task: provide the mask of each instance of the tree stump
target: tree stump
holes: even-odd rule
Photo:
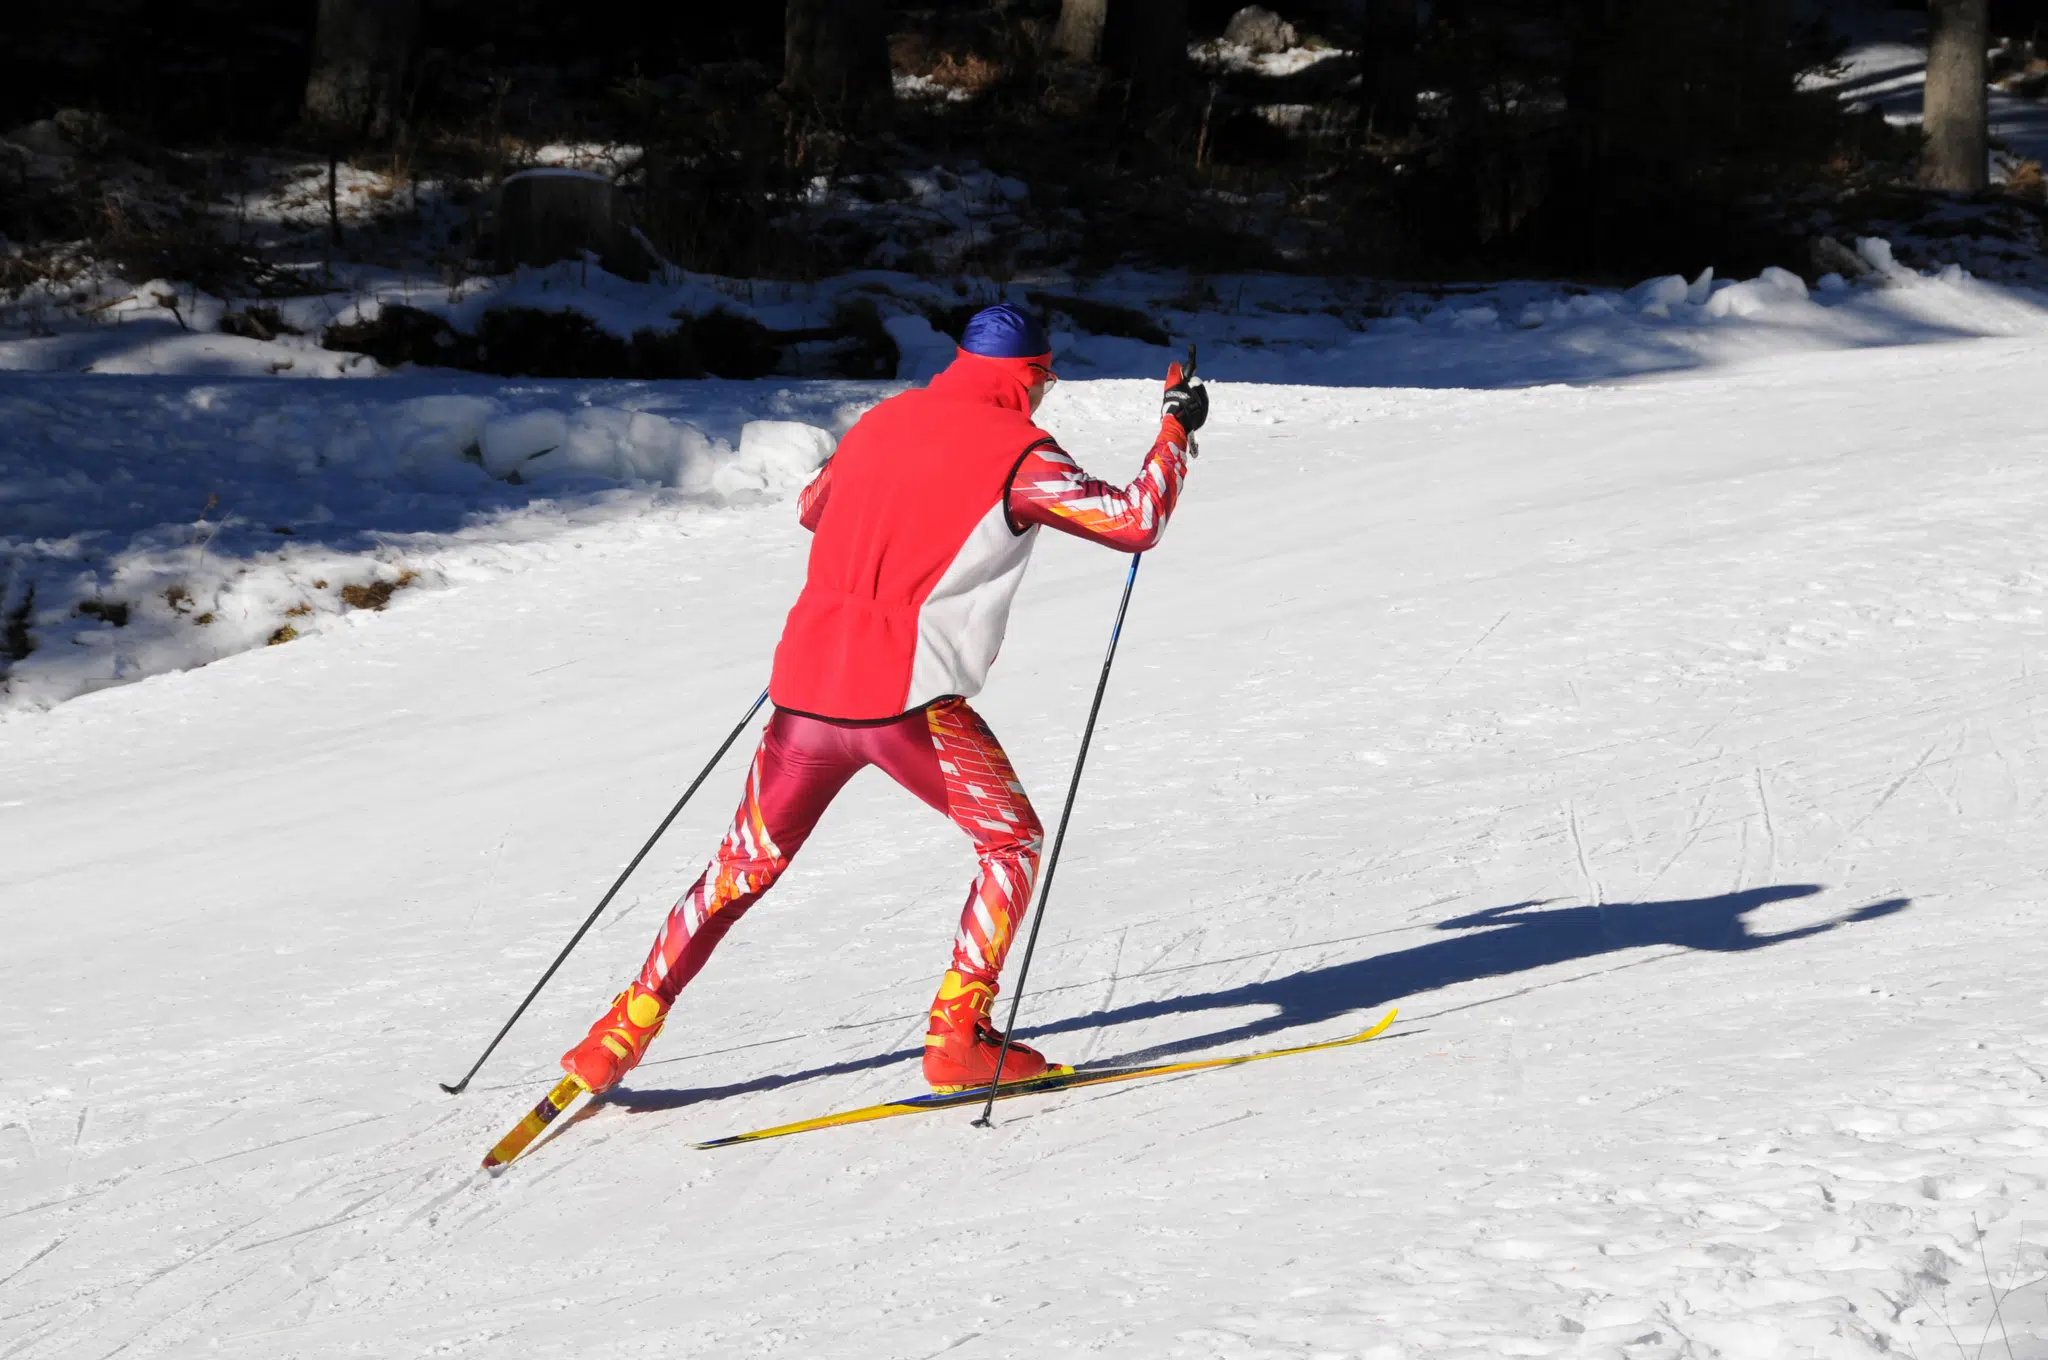
[[[640,282],[650,274],[648,254],[632,232],[626,206],[616,185],[604,175],[579,169],[543,167],[515,172],[501,181],[497,213],[497,264],[502,273],[521,265],[541,266],[593,254],[608,272]]]

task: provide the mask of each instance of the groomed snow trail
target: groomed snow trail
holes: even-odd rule
[[[1861,1357],[2048,1354],[2041,1284],[2048,1236],[2048,947],[2039,928],[2048,485],[2039,340],[1986,340],[1784,358],[1620,387],[1481,392],[1219,386],[1182,512],[1142,574],[1026,1004],[1026,1035],[1071,1062],[1222,1053],[1337,1036],[1398,1003],[1395,1031],[1368,1047],[1002,1107],[992,1133],[956,1112],[701,1154],[688,1142],[915,1091],[921,1025],[971,865],[953,830],[875,774],[857,779],[778,890],[737,929],[620,1095],[495,1181],[474,1168],[628,973],[729,817],[743,763],[733,756],[465,1097],[442,1095],[758,688],[806,546],[788,503],[718,511],[659,503],[537,544],[523,567],[341,618],[322,635],[94,694],[0,726],[6,1005],[0,1012],[0,1356],[644,1355]],[[982,707],[1048,816],[1055,812],[1124,569],[1107,553],[1047,538]],[[1065,384],[1046,419],[1093,468],[1127,474],[1146,441],[1154,384]]]

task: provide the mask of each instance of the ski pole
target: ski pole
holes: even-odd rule
[[[1018,1018],[1025,983],[1054,878],[1096,721],[1099,713],[1142,554],[1133,555],[1101,672],[1085,726],[1070,785],[1039,891],[1037,904],[1021,962],[1003,1039],[984,1108],[974,1125],[983,1128],[991,1127],[991,1111],[996,1098],[1000,1077]]]
[[[461,1094],[501,1041],[552,977],[618,892],[768,699],[768,692],[764,689],[646,842],[628,864],[582,924],[462,1078],[455,1084],[440,1083],[441,1089],[452,1095]]]

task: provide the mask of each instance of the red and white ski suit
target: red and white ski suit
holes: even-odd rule
[[[1136,480],[1123,489],[1089,478],[1029,416],[1027,364],[964,353],[926,388],[892,397],[861,418],[799,500],[799,519],[815,533],[806,582],[777,649],[770,691],[776,708],[755,754],[742,803],[711,863],[669,914],[638,980],[667,1004],[700,970],[725,932],[780,877],[841,787],[859,770],[873,764],[959,826],[973,842],[979,862],[936,1007],[963,1005],[986,1016],[1014,929],[1029,903],[1041,852],[1042,828],[998,741],[966,700],[978,691],[1000,645],[1012,599],[1039,528],[1048,526],[1122,551],[1141,552],[1159,541],[1187,474],[1186,434],[1167,416]]]

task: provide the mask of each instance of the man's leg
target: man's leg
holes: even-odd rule
[[[561,1065],[596,1090],[606,1090],[635,1065],[661,1026],[676,995],[700,971],[727,930],[774,884],[813,830],[822,812],[866,760],[840,737],[841,728],[777,711],[772,717],[751,766],[744,795],[734,821],[705,871],[671,910],[636,981],[619,996],[581,1043],[564,1055]]]
[[[951,961],[933,1005],[927,1040],[927,1076],[938,1086],[970,1085],[987,1080],[994,1061],[986,1037],[1003,961],[1028,908],[1042,851],[1043,829],[1000,744],[978,714],[962,699],[933,704],[923,715],[927,748],[915,741],[892,741],[874,752],[874,762],[956,823],[972,840],[980,865],[962,912]],[[1028,1048],[1013,1045],[1005,1075],[1019,1079],[1045,1070],[1044,1059]]]

